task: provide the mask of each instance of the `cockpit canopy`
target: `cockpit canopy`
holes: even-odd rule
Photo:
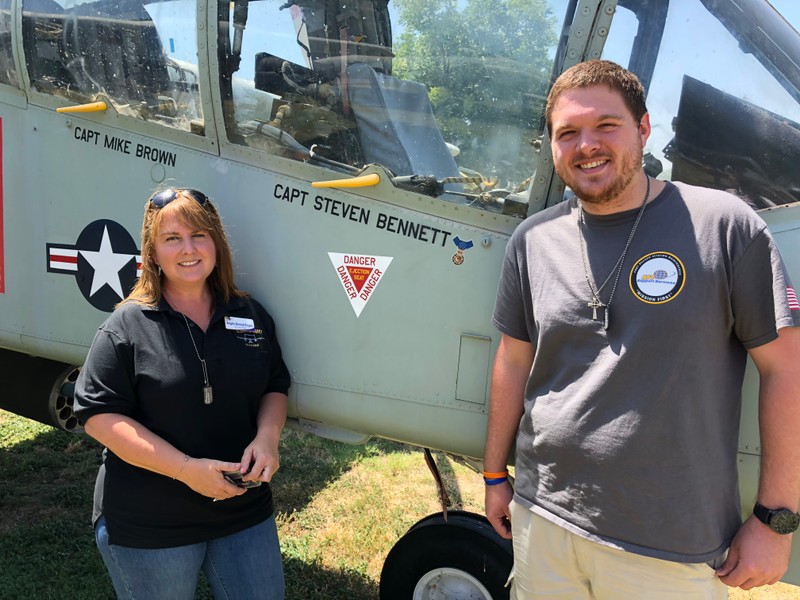
[[[212,130],[225,142],[257,152],[315,164],[340,174],[358,174],[372,163],[387,171],[395,186],[486,211],[521,217],[563,198],[557,186],[533,203],[537,187],[550,185],[549,162],[540,170],[540,151],[549,152],[542,114],[549,84],[570,58],[565,43],[582,17],[570,0],[530,0],[522,5],[508,1],[328,0],[238,0],[206,4],[206,0],[123,1],[22,0],[22,61],[13,60],[11,0],[0,0],[0,85],[30,86],[30,91],[76,105],[106,99],[120,116],[206,137],[209,118],[220,119]],[[634,69],[646,85],[653,133],[645,150],[645,167],[651,175],[732,190],[758,208],[800,200],[800,177],[792,166],[800,154],[800,44],[796,31],[764,0],[691,0],[619,1],[601,55]],[[14,65],[23,64],[28,78],[23,83]],[[217,114],[203,112],[219,102]],[[202,72],[210,73],[210,83],[203,83]]]

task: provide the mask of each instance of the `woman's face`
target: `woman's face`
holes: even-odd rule
[[[160,229],[154,239],[155,261],[163,271],[166,285],[173,288],[181,288],[188,291],[203,286],[216,265],[216,248],[213,240],[207,231],[197,230],[180,222],[175,215],[165,215],[161,223]]]

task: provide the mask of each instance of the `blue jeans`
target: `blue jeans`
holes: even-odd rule
[[[126,600],[193,600],[196,591],[200,570],[204,573],[217,600],[284,600],[284,577],[274,515],[262,523],[235,534],[201,543],[162,549],[140,549],[109,544],[105,520],[102,516],[98,521],[95,530],[97,545],[110,575],[118,598]]]

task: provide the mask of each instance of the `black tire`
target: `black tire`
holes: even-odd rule
[[[449,511],[446,523],[441,513],[428,516],[413,526],[395,545],[389,553],[382,569],[380,584],[380,600],[508,600],[510,591],[504,586],[513,565],[512,543],[498,536],[484,516],[459,511]]]

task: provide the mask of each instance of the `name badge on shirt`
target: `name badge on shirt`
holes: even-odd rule
[[[248,318],[230,317],[226,316],[224,319],[226,329],[237,331],[248,331],[254,329],[255,325],[253,320]]]

